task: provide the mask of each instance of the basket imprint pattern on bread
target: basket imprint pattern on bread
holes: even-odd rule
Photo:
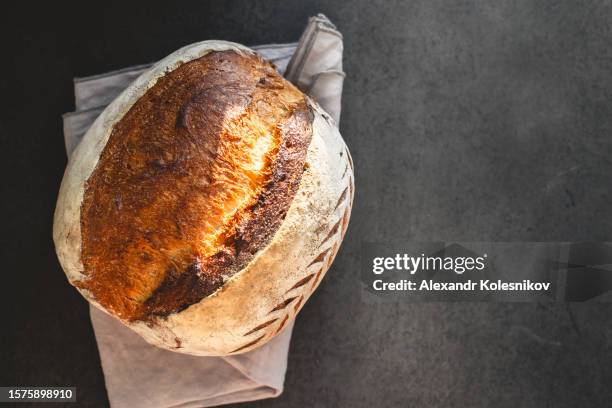
[[[271,318],[255,327],[244,334],[245,338],[256,337],[231,352],[238,353],[245,349],[254,347],[268,337],[273,337],[282,331],[288,321],[296,316],[305,302],[315,291],[324,275],[331,266],[347,230],[351,212],[354,194],[353,163],[348,148],[344,147],[343,161],[345,165],[342,177],[346,185],[337,201],[334,211],[327,225],[333,225],[320,243],[320,252],[308,266],[305,276],[297,281],[293,286],[288,289],[283,299],[269,313]]]

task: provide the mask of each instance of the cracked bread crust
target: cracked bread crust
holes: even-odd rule
[[[268,243],[281,224],[299,186],[312,133],[313,115],[303,94],[278,74],[272,65],[255,55],[229,51],[215,51],[180,65],[163,76],[140,98],[114,126],[95,168],[85,185],[80,219],[82,246],[83,279],[74,282],[75,286],[90,293],[106,309],[124,321],[147,320],[180,312],[221,288],[228,279],[250,262],[258,251]]]

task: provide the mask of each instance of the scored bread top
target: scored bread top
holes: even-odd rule
[[[302,93],[278,74],[272,65],[254,54],[230,50],[213,52],[180,65],[157,80],[114,126],[95,168],[85,185],[80,219],[82,248],[83,279],[73,283],[78,287],[87,290],[105,309],[125,321],[146,320],[155,316],[165,316],[183,310],[219,289],[229,277],[242,269],[270,240],[281,224],[299,186],[312,133],[313,115]]]

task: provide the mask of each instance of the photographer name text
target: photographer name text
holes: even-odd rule
[[[384,279],[374,279],[371,287],[376,291],[425,291],[429,292],[464,291],[548,291],[551,287],[551,283],[534,281],[527,279],[510,282],[497,279],[468,279],[458,282],[435,281],[431,279],[419,279],[418,272],[445,272],[455,276],[467,277],[463,273],[485,271],[487,262],[487,253],[480,256],[453,257],[429,256],[422,254],[418,256],[413,256],[406,254],[397,254],[392,257],[375,257],[372,261],[372,273],[377,276],[389,271],[401,271],[408,274],[412,279],[401,279],[390,283]]]

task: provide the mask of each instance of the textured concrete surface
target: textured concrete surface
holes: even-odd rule
[[[85,303],[66,283],[56,261],[51,241],[51,216],[65,161],[59,115],[72,109],[71,78],[158,59],[186,43],[218,37],[250,44],[296,40],[308,16],[324,11],[345,35],[345,67],[347,74],[341,129],[354,155],[357,177],[355,209],[347,240],[324,283],[297,320],[284,393],[279,399],[254,403],[253,407],[606,407],[612,396],[612,304],[364,304],[359,293],[359,246],[361,240],[566,241],[611,239],[612,111],[612,5],[607,1],[383,1],[362,0],[351,2],[320,1],[214,2],[107,4],[95,14],[80,3],[72,14],[51,4],[34,7],[19,3],[5,13],[13,22],[3,26],[4,51],[0,130],[5,160],[1,160],[3,229],[1,251],[5,261],[2,283],[5,321],[0,333],[0,384],[76,385],[82,406],[106,406],[104,385]],[[90,22],[71,23],[88,15]]]

